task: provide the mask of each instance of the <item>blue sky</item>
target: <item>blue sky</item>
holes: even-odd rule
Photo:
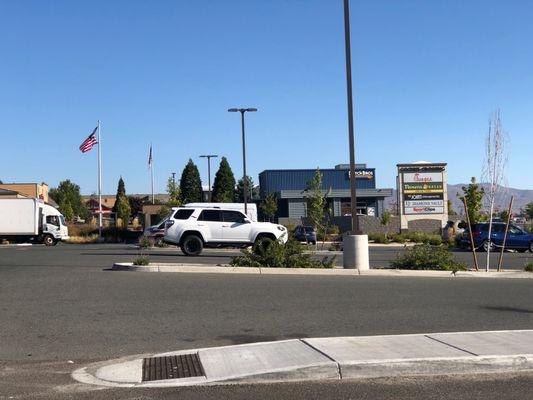
[[[157,192],[163,192],[170,172],[180,173],[189,157],[199,165],[203,181],[207,182],[205,161],[197,155],[211,153],[227,156],[236,176],[242,175],[239,115],[226,112],[229,107],[256,107],[260,110],[247,118],[248,171],[257,183],[257,174],[265,169],[330,167],[348,160],[342,0],[112,1],[32,1],[0,1],[0,108],[2,147],[0,162],[0,179],[8,182],[44,181],[53,186],[66,177],[78,183],[86,194],[97,191],[96,149],[83,156],[77,148],[101,119],[103,140],[103,193],[114,193],[119,176],[123,175],[128,193],[150,192],[147,152],[153,142]],[[394,187],[396,163],[424,160],[448,163],[448,182],[459,183],[480,175],[489,114],[499,106],[504,126],[511,139],[507,177],[510,186],[532,190],[533,86],[532,3],[528,1],[352,1],[352,54],[355,103],[356,159],[375,168],[379,187]]]

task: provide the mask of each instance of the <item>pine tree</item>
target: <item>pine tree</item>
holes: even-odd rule
[[[115,204],[113,208],[113,212],[117,213],[117,204],[118,204],[121,197],[126,197],[125,183],[122,177],[121,176],[118,182],[117,191],[116,195]]]
[[[118,220],[119,217],[122,221],[122,226],[123,228],[127,228],[129,221],[131,213],[131,208],[128,199],[125,195],[121,196],[120,196],[118,201],[115,205],[116,209],[116,215]]]
[[[202,202],[202,188],[201,183],[200,174],[197,167],[190,158],[188,162],[183,171],[181,177],[180,185],[181,199],[184,204],[195,202]]]
[[[259,193],[257,189],[254,185],[253,179],[249,176],[247,176],[247,200],[250,201],[259,197]],[[235,200],[240,203],[244,202],[244,182],[243,178],[238,180],[236,191]]]
[[[234,175],[228,162],[226,157],[222,157],[219,167],[218,171],[216,173],[214,182],[213,186],[212,197],[212,202],[220,202],[224,203],[233,201],[235,197],[235,180]]]

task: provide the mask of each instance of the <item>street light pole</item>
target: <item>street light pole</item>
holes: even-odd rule
[[[345,49],[346,57],[346,70],[347,92],[349,140],[350,162],[350,182],[351,204],[351,219],[352,231],[343,237],[343,268],[355,268],[360,271],[369,269],[368,236],[362,234],[358,223],[355,166],[355,147],[354,130],[352,88],[351,65],[350,32],[349,7],[349,0],[344,0]]]
[[[350,180],[352,228],[352,234],[360,234],[358,223],[357,212],[356,178],[355,175],[355,146],[354,133],[353,110],[352,80],[351,73],[351,57],[350,34],[349,4],[349,0],[344,0],[344,12],[345,34],[346,71],[347,89],[348,120],[349,138],[350,166]]]
[[[244,211],[247,216],[247,205],[248,185],[248,181],[246,171],[246,154],[245,131],[245,118],[244,114],[247,112],[255,112],[258,110],[255,108],[239,108],[241,109],[234,108],[230,108],[227,112],[241,112],[242,140],[243,164],[243,191]]]
[[[209,155],[200,155],[200,158],[207,158],[208,166],[208,195],[209,201],[210,203],[212,199],[211,186],[211,182],[210,163],[210,159],[212,158],[216,158],[219,156],[217,155],[207,154]]]

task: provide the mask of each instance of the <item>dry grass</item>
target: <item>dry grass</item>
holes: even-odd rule
[[[93,235],[83,236],[70,236],[68,240],[66,240],[66,243],[77,244],[85,244],[96,243],[98,240],[98,235],[94,234]]]

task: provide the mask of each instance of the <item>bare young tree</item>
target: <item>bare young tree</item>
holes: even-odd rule
[[[504,132],[501,120],[500,111],[498,108],[491,116],[489,120],[489,126],[485,144],[485,159],[483,164],[482,177],[482,181],[488,183],[488,190],[485,191],[485,197],[489,212],[489,223],[488,236],[486,246],[487,255],[486,260],[486,271],[489,272],[490,252],[493,246],[491,241],[494,209],[496,196],[504,189],[505,171],[507,160],[507,149],[509,138],[506,132]]]

